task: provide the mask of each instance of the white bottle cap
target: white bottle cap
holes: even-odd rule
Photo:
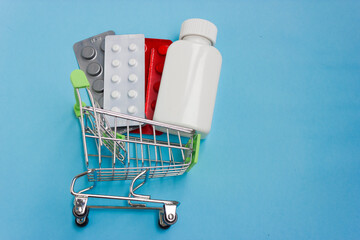
[[[196,35],[204,37],[210,40],[213,46],[216,42],[217,32],[217,28],[214,24],[207,20],[194,18],[195,19],[189,19],[183,22],[181,28],[180,35],[179,39],[181,40],[185,37],[191,35]]]

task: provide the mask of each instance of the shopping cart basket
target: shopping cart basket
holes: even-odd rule
[[[166,229],[177,221],[176,209],[179,204],[179,201],[152,199],[150,195],[135,194],[136,190],[143,186],[148,178],[155,178],[182,175],[185,171],[189,171],[197,162],[200,142],[200,135],[191,129],[167,124],[102,109],[94,101],[89,88],[89,83],[84,73],[80,70],[74,70],[71,74],[71,80],[74,90],[76,101],[74,108],[75,115],[79,118],[82,134],[85,163],[87,170],[73,178],[70,189],[71,194],[75,196],[73,212],[77,226],[85,226],[88,222],[89,208],[149,209],[159,210],[159,226]],[[116,180],[131,180],[129,196],[120,196],[93,194],[88,192],[99,181],[114,181]],[[91,206],[87,204],[89,198],[124,200],[127,205],[111,206]],[[77,180],[86,175],[88,182],[92,182],[91,186],[77,192],[74,191],[74,186]],[[144,124],[152,126],[153,135],[142,135],[142,129]],[[82,100],[81,95],[85,95],[90,103],[88,107]],[[127,122],[125,126],[117,127],[119,120]],[[138,129],[139,134],[130,133],[135,125]],[[160,130],[165,133],[157,137],[154,130]],[[134,186],[137,179],[144,179],[139,185]],[[158,207],[154,207],[153,204],[162,204]]]

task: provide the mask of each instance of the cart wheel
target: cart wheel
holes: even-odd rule
[[[76,213],[75,209],[75,205],[73,208],[73,214],[75,217],[75,222],[77,226],[81,227],[85,227],[88,223],[89,219],[88,221],[89,208],[87,206],[84,213],[85,214],[80,215]]]
[[[177,214],[175,214],[175,218],[172,222],[168,222],[163,214],[163,221],[170,226],[176,223],[177,222],[177,218],[178,218]]]
[[[159,223],[160,228],[164,229],[168,229],[169,228],[174,224],[177,222],[177,218],[178,218],[177,214],[175,214],[175,219],[171,222],[167,221],[166,219],[163,211],[160,211],[159,214],[158,225]]]
[[[167,229],[170,228],[171,225],[169,225],[162,223],[162,222],[159,218],[158,223],[159,227],[163,229]]]
[[[75,206],[74,205],[72,212],[73,210],[73,216],[74,214],[75,218],[83,218],[88,216],[89,212],[89,208],[87,207],[86,206],[84,214],[78,215],[80,214],[77,214],[75,210]]]
[[[75,218],[75,222],[78,227],[84,227],[88,224],[89,220],[88,217],[83,217],[85,218]]]

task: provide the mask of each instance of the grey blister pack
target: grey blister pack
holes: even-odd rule
[[[109,35],[115,35],[114,31],[108,31],[95,36],[94,36],[78,42],[74,44],[73,48],[77,59],[78,64],[80,69],[84,71],[90,84],[90,89],[95,100],[102,108],[103,106],[104,78],[104,61],[105,41],[105,37]]]
[[[134,34],[130,35],[121,35],[107,36],[105,39],[105,60],[104,64],[105,68],[104,79],[104,109],[110,110],[137,117],[145,118],[145,57],[144,55],[145,39],[143,34]],[[127,125],[126,120],[119,120],[115,125],[120,127]],[[113,119],[108,119],[111,127],[114,127],[115,123]],[[139,123],[130,121],[128,126],[133,126]]]

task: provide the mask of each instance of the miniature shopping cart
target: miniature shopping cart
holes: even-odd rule
[[[89,83],[84,73],[80,70],[74,70],[71,75],[71,81],[74,88],[76,103],[74,107],[75,114],[79,119],[82,132],[82,137],[87,171],[75,176],[71,184],[70,193],[75,196],[73,212],[76,224],[84,227],[88,222],[89,208],[149,209],[159,210],[159,226],[166,229],[177,221],[176,209],[180,202],[167,200],[152,199],[150,195],[135,194],[136,190],[143,186],[148,178],[155,178],[182,175],[185,171],[189,171],[197,162],[200,139],[200,135],[191,129],[167,124],[149,120],[102,109],[94,101],[89,89]],[[129,196],[121,196],[103,195],[88,193],[98,181],[114,181],[116,180],[131,180]],[[91,206],[87,203],[90,198],[124,200],[126,205],[106,206]],[[88,182],[93,182],[91,186],[77,192],[74,191],[74,186],[77,180],[86,175]],[[152,126],[153,132],[152,136],[141,134],[144,124]],[[90,104],[85,104],[82,100],[82,95],[86,96]],[[134,126],[138,129],[136,134],[131,132]],[[163,131],[162,135],[156,135],[156,130]],[[127,124],[117,127],[119,121]],[[135,186],[135,181],[143,179],[139,184]]]

